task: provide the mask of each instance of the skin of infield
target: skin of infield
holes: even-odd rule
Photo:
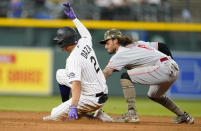
[[[82,118],[78,120],[73,120],[61,122],[49,121],[44,121],[43,122],[42,117],[49,114],[50,113],[44,112],[25,112],[5,111],[0,111],[0,131],[54,131],[85,131],[83,130],[90,131],[147,131],[145,130],[152,131],[201,131],[201,118],[195,118],[195,124],[191,125],[187,124],[176,124],[171,122],[172,117],[143,116],[139,116],[141,121],[138,123],[108,123],[97,120],[90,120],[87,118]],[[110,114],[112,117],[116,117],[118,115]]]

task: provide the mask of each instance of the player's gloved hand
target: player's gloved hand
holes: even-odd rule
[[[69,108],[68,115],[68,120],[73,119],[78,119],[77,108],[76,106],[72,106]]]
[[[65,8],[64,13],[67,17],[71,19],[75,19],[76,17],[72,7],[71,7],[70,3],[65,3],[62,5],[66,7],[66,10]]]

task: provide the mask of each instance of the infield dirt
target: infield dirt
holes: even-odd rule
[[[172,117],[162,117],[144,116],[140,116],[140,122],[138,123],[105,123],[98,120],[90,120],[87,118],[83,118],[79,120],[73,120],[62,122],[48,121],[44,121],[43,122],[42,117],[50,114],[51,113],[37,112],[26,112],[0,111],[0,131],[201,131],[201,118],[195,118],[195,124],[191,125],[185,124],[175,124],[171,122]],[[112,117],[116,116],[117,115],[112,115]]]

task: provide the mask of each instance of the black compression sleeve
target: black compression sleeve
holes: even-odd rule
[[[158,50],[163,53],[167,55],[168,56],[170,56],[173,60],[172,54],[168,47],[166,47],[168,46],[163,43],[160,43],[159,41],[158,46]]]

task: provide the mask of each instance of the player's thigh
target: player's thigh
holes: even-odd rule
[[[100,104],[98,103],[99,97],[89,96],[81,95],[78,105],[78,112],[82,114],[83,113],[93,112],[94,111],[102,107],[104,104]]]
[[[81,95],[78,103],[77,110],[78,108],[78,113],[80,114],[92,112],[98,110],[96,109],[100,109],[104,104],[100,104],[98,103],[99,97],[89,96],[87,96]],[[67,114],[71,105],[72,101],[72,99],[69,99],[69,100],[52,109],[51,113],[51,117],[55,120],[63,120],[67,118]]]
[[[166,70],[161,68],[164,68],[159,65],[155,65],[157,66],[151,66],[135,68],[131,70],[129,70],[127,71],[133,83],[143,84],[150,85],[155,85],[163,82],[168,81],[169,77],[167,73],[163,71],[165,71]]]
[[[56,79],[59,84],[69,86],[67,87],[72,87],[72,85],[68,82],[68,78],[66,69],[59,69],[58,71],[57,69],[56,75]]]

